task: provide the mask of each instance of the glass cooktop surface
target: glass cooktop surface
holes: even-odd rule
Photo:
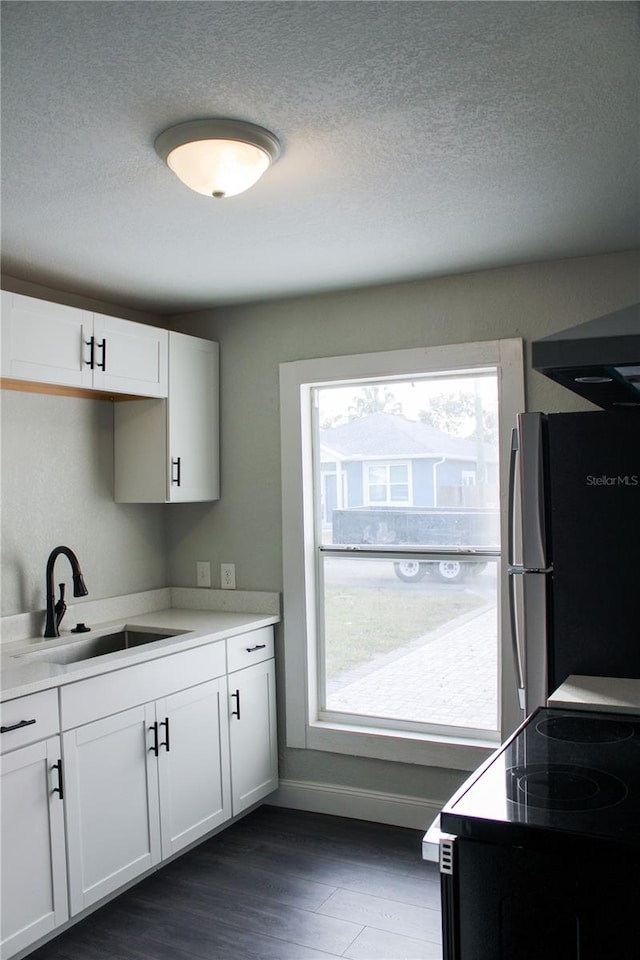
[[[450,834],[493,840],[510,834],[516,840],[526,835],[526,830],[556,831],[561,834],[591,837],[640,845],[640,716],[625,716],[582,711],[540,708],[458,792],[445,807],[441,816],[442,829]]]

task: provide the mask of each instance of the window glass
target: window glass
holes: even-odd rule
[[[500,548],[497,371],[484,369],[480,372],[392,381],[330,385],[315,388],[316,514],[320,519],[316,536],[318,576],[321,592],[318,614],[318,700],[321,716],[363,718],[373,725],[397,722],[408,727],[452,727],[495,732],[498,727],[497,571]],[[327,485],[328,476],[340,481]]]

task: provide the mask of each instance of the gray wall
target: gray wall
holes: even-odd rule
[[[63,543],[77,553],[92,600],[165,586],[167,584],[164,509],[161,505],[122,505],[113,503],[113,406],[112,402],[2,391],[2,616],[45,608],[45,564],[51,548]],[[56,564],[56,582],[67,582],[67,603],[72,605],[70,567],[63,557]]]
[[[211,560],[215,583],[219,583],[219,562],[235,562],[238,588],[282,590],[280,455],[278,364],[288,360],[518,336],[528,341],[607,312],[640,299],[640,257],[631,253],[544,263],[336,294],[225,308],[171,319],[173,329],[219,340],[221,360],[221,440],[222,496],[216,505],[187,505],[168,512],[169,580],[176,585],[192,584],[194,560]],[[281,747],[281,773],[283,777],[445,799],[461,778],[455,773]],[[528,409],[563,410],[583,409],[589,405],[533,371],[527,375]],[[280,631],[280,690],[282,686],[282,635]]]

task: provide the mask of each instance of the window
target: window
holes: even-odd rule
[[[523,405],[521,341],[492,342],[281,364],[281,380],[287,737],[289,745],[448,766],[474,766],[489,743],[499,740],[505,705],[501,629],[501,524],[500,501],[511,423]]]
[[[409,504],[409,463],[386,464],[382,463],[366,463],[365,467],[366,475],[366,502],[370,504]]]

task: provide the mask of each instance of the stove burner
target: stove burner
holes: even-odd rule
[[[592,743],[599,744],[620,742],[632,738],[634,734],[634,726],[621,720],[614,720],[585,716],[559,716],[539,721],[536,725],[537,732],[550,739],[579,743]]]
[[[602,771],[565,764],[529,764],[525,766],[512,767],[508,770],[507,785],[508,796],[511,801],[538,808],[573,811],[590,811],[616,805],[627,796],[627,786],[617,778]]]

